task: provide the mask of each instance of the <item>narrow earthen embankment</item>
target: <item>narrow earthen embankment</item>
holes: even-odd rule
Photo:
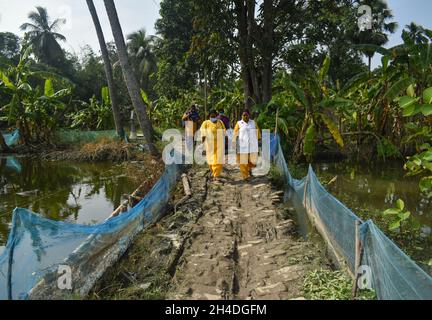
[[[91,297],[98,299],[211,299],[303,299],[303,280],[308,272],[320,268],[327,263],[320,250],[315,244],[305,241],[298,235],[296,223],[287,214],[287,209],[281,202],[284,192],[274,189],[268,177],[256,177],[247,182],[243,181],[237,168],[228,166],[224,170],[222,182],[210,182],[208,170],[202,168],[192,168],[188,174],[193,194],[191,198],[178,208],[176,214],[172,211],[156,225],[141,234],[123,258],[112,268],[106,274],[94,289]],[[183,196],[181,182],[174,198],[173,204]]]

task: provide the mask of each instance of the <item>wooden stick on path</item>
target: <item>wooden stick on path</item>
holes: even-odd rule
[[[186,174],[182,174],[182,181],[185,194],[185,195],[180,201],[175,204],[174,209],[175,214],[177,211],[177,207],[188,199],[192,196],[192,191],[191,191],[187,175]]]

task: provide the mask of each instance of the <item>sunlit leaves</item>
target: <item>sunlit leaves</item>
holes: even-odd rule
[[[404,96],[400,98],[399,103],[401,108],[404,109],[413,105],[420,100],[419,98],[415,98],[408,96]]]
[[[338,128],[337,124],[334,123],[327,115],[323,114],[321,114],[321,117],[323,121],[327,127],[333,138],[340,147],[342,148],[344,147],[344,143],[343,138]]]
[[[321,68],[319,72],[319,80],[322,82],[324,80],[328,73],[330,67],[331,59],[330,61],[330,56],[326,56],[326,57]]]
[[[10,80],[6,74],[0,71],[0,79],[3,84],[8,88],[12,90],[15,90],[16,88],[14,84]]]
[[[432,104],[432,87],[427,89],[426,89],[423,94],[423,99],[424,103],[428,104]]]
[[[305,135],[303,152],[305,156],[309,157],[313,155],[315,150],[315,133],[316,135],[315,129],[315,125],[313,122],[308,128]]]
[[[404,210],[405,206],[405,204],[403,200],[399,199],[398,199],[396,203],[397,207],[400,211]]]
[[[424,116],[428,116],[432,115],[432,104],[421,104],[423,105],[419,105],[419,110]]]
[[[425,193],[431,191],[432,189],[432,176],[427,176],[429,177],[425,177],[420,180],[420,188],[421,192]]]
[[[46,97],[51,97],[55,94],[53,84],[51,79],[47,79],[45,82],[45,86],[44,93]]]
[[[413,83],[413,79],[410,77],[406,78],[403,78],[394,83],[384,96],[384,99],[387,99],[391,101],[397,98],[401,93],[405,92],[408,87]]]
[[[415,92],[414,85],[411,84],[407,89],[407,91],[406,92],[409,97],[415,97]]]
[[[398,199],[396,203],[396,208],[394,208],[388,209],[383,212],[383,215],[389,219],[388,227],[390,231],[394,231],[400,228],[405,222],[409,220],[411,216],[411,212],[409,211],[404,211],[405,207],[405,203],[402,199]]]
[[[101,94],[102,100],[105,105],[110,105],[111,103],[110,95],[109,90],[109,88],[107,87],[103,87],[101,90]]]
[[[399,100],[399,104],[402,109],[402,113],[404,117],[409,117],[414,116],[421,113],[425,116],[429,116],[432,115],[432,88],[429,88],[424,91],[422,98],[423,98],[423,103],[420,102],[421,98],[414,95],[414,94],[406,96],[402,96]],[[414,93],[409,90],[411,86],[407,90],[408,94]]]

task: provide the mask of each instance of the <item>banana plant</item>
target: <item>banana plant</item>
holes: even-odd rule
[[[101,102],[94,96],[90,98],[89,102],[81,102],[81,109],[75,113],[73,113],[70,117],[72,121],[71,127],[76,128],[92,130],[106,130],[110,129],[114,126],[114,122],[111,107],[111,102],[108,87],[103,87],[101,90]]]
[[[30,141],[48,140],[56,126],[57,126],[66,106],[64,101],[71,93],[72,88],[69,82],[53,73],[37,71],[33,66],[33,62],[30,57],[32,50],[32,46],[23,48],[19,61],[16,66],[10,63],[1,65],[0,72],[0,91],[4,96],[8,97],[9,102],[0,109],[2,115],[0,120],[8,122],[11,126],[15,125],[20,130],[22,142],[27,145]],[[60,82],[62,86],[67,85],[67,88],[57,91],[54,90],[54,82]],[[43,90],[39,86],[33,87],[32,83],[36,82],[40,83],[43,82]]]
[[[422,95],[417,97],[415,87],[414,85],[410,85],[406,92],[408,94],[399,98],[399,104],[402,111],[404,117],[411,117],[417,115],[421,113],[426,117],[432,115],[432,87],[425,89]]]
[[[331,62],[329,57],[326,57],[321,68],[317,73],[300,84],[295,83],[290,77],[286,76],[284,83],[286,90],[290,92],[294,98],[296,107],[304,111],[304,119],[295,143],[293,157],[298,160],[302,155],[311,160],[314,154],[316,142],[318,135],[323,135],[325,129],[330,135],[330,136],[340,148],[344,148],[345,143],[339,127],[337,113],[342,109],[353,104],[351,100],[341,98],[335,90],[331,89],[330,84],[327,77]]]

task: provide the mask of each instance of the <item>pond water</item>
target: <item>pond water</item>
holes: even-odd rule
[[[338,162],[340,163],[322,163],[314,164],[313,167],[318,177],[328,191],[341,201],[357,215],[364,220],[371,219],[380,226],[383,231],[417,262],[426,266],[432,263],[432,200],[421,194],[419,187],[419,177],[406,177],[402,162],[392,162],[383,164]],[[389,218],[383,217],[383,211],[390,208],[395,208],[397,199],[402,199],[405,203],[405,209],[413,213],[409,223],[402,234],[398,230],[390,231],[388,227],[390,223]],[[307,172],[307,165],[290,166],[296,178],[304,177]]]
[[[0,158],[0,254],[4,247],[11,227],[12,211],[17,207],[28,209],[50,219],[80,224],[94,224],[105,220],[120,204],[123,195],[132,193],[137,187],[124,173],[122,167],[108,163],[86,164],[81,164],[66,162],[43,161],[39,159],[12,156]]]
[[[432,200],[421,194],[419,187],[419,177],[405,177],[406,172],[403,169],[403,164],[399,162],[393,162],[388,164],[370,165],[339,163],[327,164],[319,164],[314,167],[317,176],[328,182],[335,177],[337,177],[335,181],[329,184],[326,189],[347,205],[354,211],[368,212],[372,217],[377,214],[381,215],[381,212],[387,209],[396,207],[396,200],[401,199],[405,202],[406,210],[410,210],[423,227],[432,227]]]

